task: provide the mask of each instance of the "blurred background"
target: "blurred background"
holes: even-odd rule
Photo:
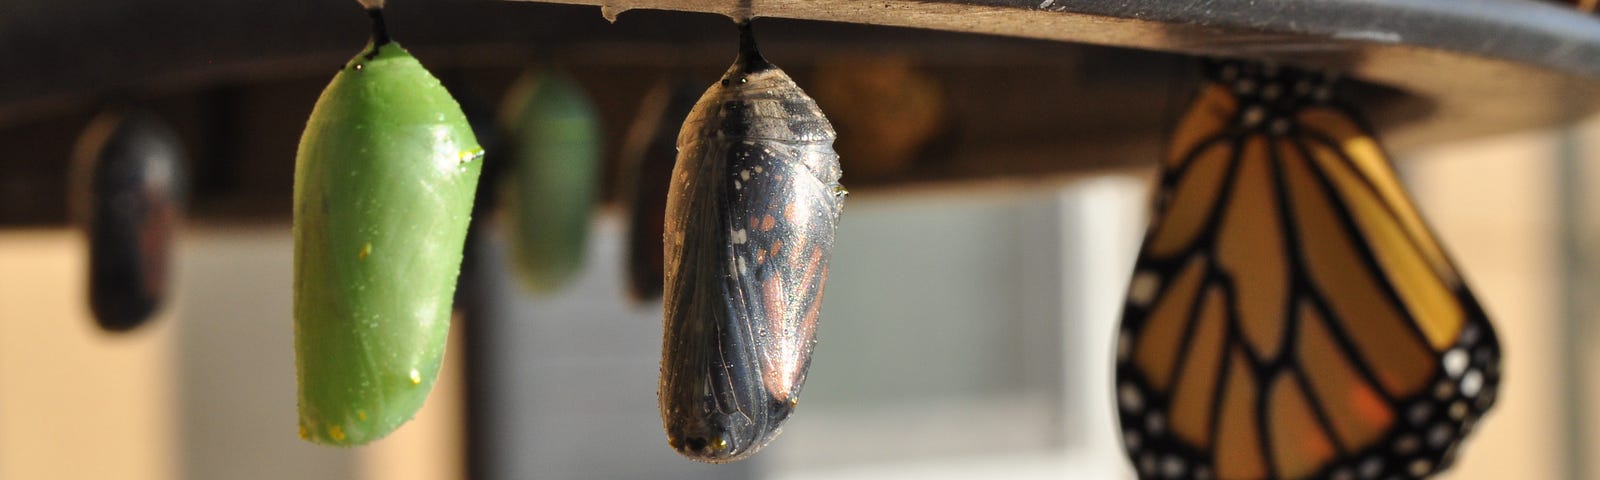
[[[243,0],[222,8],[172,0],[144,0],[103,5],[18,0],[0,10],[0,188],[0,478],[627,479],[1131,478],[1116,437],[1110,391],[1113,333],[1144,223],[1154,163],[1196,77],[1192,57],[1108,47],[871,26],[780,20],[757,23],[767,56],[792,74],[837,125],[849,199],[840,227],[805,403],[773,444],[749,461],[713,467],[680,458],[667,447],[656,405],[661,302],[632,300],[625,289],[627,159],[619,153],[649,88],[678,77],[709,85],[734,57],[734,28],[724,17],[634,10],[608,23],[595,8],[487,1],[396,2],[389,29],[465,103],[494,107],[525,66],[555,66],[573,74],[595,103],[604,132],[604,181],[581,275],[556,293],[532,294],[513,277],[503,217],[483,216],[486,233],[468,246],[481,255],[475,313],[458,317],[439,383],[420,416],[387,439],[354,450],[316,446],[296,438],[291,308],[292,241],[289,223],[295,146],[319,90],[366,38],[367,22],[351,1],[304,4]],[[1425,103],[1375,85],[1358,89],[1381,131],[1399,131],[1394,153],[1410,190],[1493,319],[1507,353],[1501,399],[1445,478],[1600,478],[1600,421],[1590,411],[1600,359],[1593,327],[1600,260],[1600,120],[1459,138],[1405,136],[1406,128],[1431,121]],[[85,238],[68,216],[69,157],[92,116],[112,105],[140,105],[173,124],[188,154],[189,214],[174,243],[171,295],[157,317],[136,331],[114,335],[97,329],[88,311]]]

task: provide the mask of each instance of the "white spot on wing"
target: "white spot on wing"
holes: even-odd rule
[[[1464,350],[1457,348],[1449,351],[1445,354],[1442,360],[1442,365],[1448,375],[1452,378],[1459,378],[1465,370],[1468,365],[1469,360],[1468,355]]]
[[[1416,452],[1420,446],[1420,440],[1413,435],[1408,434],[1399,438],[1394,444],[1394,448],[1395,452],[1404,455],[1410,455]]]
[[[1117,340],[1117,357],[1118,361],[1125,362],[1129,359],[1131,352],[1132,344],[1132,340],[1130,337],[1130,332],[1124,330],[1119,333]]]
[[[1451,439],[1453,430],[1449,424],[1444,423],[1440,423],[1433,426],[1428,433],[1428,442],[1431,447],[1436,449],[1441,448],[1447,444]]]
[[[1158,274],[1148,271],[1141,271],[1136,273],[1131,282],[1129,290],[1128,299],[1133,305],[1141,307],[1147,307],[1153,300],[1157,292],[1160,285],[1160,278]]]
[[[1442,380],[1436,384],[1433,392],[1436,399],[1443,401],[1448,400],[1456,394],[1457,390],[1455,384],[1446,380]]]
[[[1358,468],[1360,478],[1365,479],[1375,479],[1382,471],[1383,464],[1380,459],[1373,457],[1365,460]]]
[[[1483,383],[1482,373],[1475,369],[1465,373],[1461,380],[1460,386],[1460,390],[1462,394],[1468,397],[1476,397],[1481,390]]]
[[[1162,462],[1162,473],[1168,478],[1181,478],[1186,468],[1184,461],[1181,458],[1174,455],[1167,455]]]
[[[1415,477],[1420,478],[1432,471],[1432,464],[1428,461],[1424,459],[1420,459],[1411,463],[1409,467],[1409,473]]]
[[[1143,396],[1135,386],[1125,383],[1119,387],[1118,395],[1119,403],[1125,410],[1136,412],[1143,409]]]
[[[1159,412],[1150,412],[1146,419],[1146,429],[1152,436],[1158,436],[1162,434],[1166,425],[1164,416]]]
[[[1247,108],[1241,117],[1241,124],[1247,127],[1253,127],[1260,124],[1266,117],[1266,112],[1262,107],[1256,106],[1252,106]]]
[[[1411,408],[1408,417],[1412,423],[1420,425],[1429,419],[1432,415],[1433,410],[1431,404],[1425,403],[1419,403]]]
[[[747,229],[735,229],[730,232],[730,240],[735,244],[745,244],[747,241]]]

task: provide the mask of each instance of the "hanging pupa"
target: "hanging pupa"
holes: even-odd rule
[[[549,70],[533,70],[523,75],[511,89],[502,112],[512,151],[507,173],[506,210],[513,254],[524,284],[534,292],[545,293],[555,291],[573,280],[582,267],[586,251],[587,235],[597,197],[601,170],[599,119],[594,107],[581,87],[568,76]]]
[[[118,332],[131,330],[141,325],[159,310],[167,294],[173,237],[182,215],[185,187],[181,169],[185,163],[182,143],[172,128],[150,111],[107,111],[94,119],[79,141],[74,155],[72,197],[77,220],[87,237],[89,250],[88,298],[93,317],[103,330]]]
[[[678,139],[679,153],[669,192],[665,225],[664,343],[659,401],[669,444],[682,455],[699,461],[728,462],[748,457],[773,439],[796,407],[811,359],[831,249],[844,198],[838,158],[832,147],[836,133],[816,105],[786,74],[761,56],[746,24],[741,30],[741,52],[732,67],[701,98],[685,122]]]
[[[486,285],[480,284],[484,276],[477,274],[480,270],[493,267],[484,264],[482,244],[484,235],[492,231],[489,224],[494,217],[499,200],[499,179],[505,167],[505,154],[510,149],[504,148],[504,135],[501,129],[492,104],[484,100],[479,91],[457,73],[444,74],[441,82],[459,103],[475,137],[484,150],[480,176],[474,197],[469,226],[464,245],[460,273],[454,298],[453,307],[458,314],[469,309],[474,295],[481,292]]]
[[[648,93],[641,105],[639,116],[629,132],[621,153],[624,164],[630,178],[626,181],[629,228],[626,265],[630,292],[636,300],[645,301],[661,298],[663,284],[663,239],[665,206],[677,153],[676,142],[679,130],[702,91],[694,82],[681,78],[674,81],[663,81]]]
[[[295,276],[294,315],[300,434],[310,442],[357,446],[383,437],[414,416],[430,392],[441,363],[449,327],[451,306],[483,154],[457,102],[421,64],[385,33],[381,8],[370,8],[375,32],[369,46],[345,65],[319,97],[300,141],[296,163],[294,198]]]

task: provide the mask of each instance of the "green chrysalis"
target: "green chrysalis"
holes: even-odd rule
[[[371,10],[374,20],[374,38],[367,48],[346,64],[319,97],[298,147],[294,196],[295,277],[294,304],[301,437],[313,442],[338,445],[360,445],[383,437],[414,416],[431,390],[444,353],[452,300],[483,153],[455,99],[407,51],[384,35],[380,10]]]
[[[584,259],[587,234],[598,191],[601,170],[600,126],[595,109],[580,86],[566,76],[552,71],[531,71],[521,78],[508,95],[503,117],[513,150],[508,175],[506,203],[514,255],[525,284],[534,292],[550,292],[558,289],[573,279],[580,270]]]

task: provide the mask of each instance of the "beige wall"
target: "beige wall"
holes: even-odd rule
[[[102,334],[89,318],[84,297],[84,255],[80,236],[69,230],[0,231],[0,479],[98,479],[255,478],[346,479],[354,477],[392,480],[461,478],[459,349],[452,345],[436,389],[418,418],[390,437],[364,448],[346,449],[310,445],[295,438],[292,345],[288,312],[290,241],[287,228],[260,228],[241,231],[190,229],[176,268],[179,295],[162,315],[129,335]]]
[[[1563,473],[1562,422],[1556,390],[1562,379],[1558,359],[1560,277],[1554,202],[1558,137],[1549,133],[1529,133],[1464,142],[1412,154],[1401,166],[1420,207],[1489,314],[1501,340],[1504,353],[1504,373],[1498,404],[1468,441],[1449,479],[1559,478]]]
[[[173,350],[173,322],[170,313],[131,335],[113,336],[100,332],[89,317],[85,297],[86,273],[81,237],[62,231],[0,231],[0,479],[165,479],[176,475],[174,389]]]

